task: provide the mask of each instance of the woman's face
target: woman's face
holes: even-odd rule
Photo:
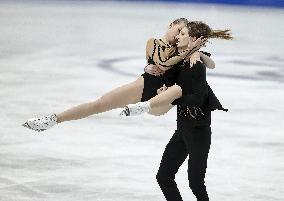
[[[186,25],[182,22],[180,23],[175,24],[171,23],[168,29],[166,34],[168,39],[171,44],[176,44],[177,40],[176,41],[176,37],[185,26]]]
[[[189,35],[188,30],[185,26],[176,37],[177,41],[177,47],[186,47],[191,44],[188,44],[193,42],[192,36],[191,38]]]

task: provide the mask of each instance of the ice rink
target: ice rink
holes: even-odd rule
[[[80,120],[61,124],[45,132],[38,133],[20,126],[26,119],[64,110],[72,106],[98,98],[104,93],[118,86],[134,80],[142,73],[145,65],[145,46],[148,38],[162,36],[170,22],[176,18],[185,17],[191,20],[203,20],[213,28],[230,28],[236,38],[232,41],[213,40],[204,50],[212,53],[212,57],[216,63],[216,69],[207,71],[208,82],[229,112],[216,111],[212,113],[212,142],[209,155],[206,182],[210,200],[215,201],[284,201],[284,51],[284,10],[266,8],[218,6],[199,4],[180,4],[93,2],[88,1],[80,2],[52,1],[48,3],[0,1],[0,101],[1,107],[0,126],[0,201],[165,201],[155,178],[164,148],[174,132],[176,125],[176,107],[160,118],[147,115],[130,118],[119,118],[119,109]],[[185,201],[196,200],[188,186],[186,160],[175,178]]]

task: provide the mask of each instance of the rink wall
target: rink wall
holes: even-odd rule
[[[222,4],[235,5],[254,6],[259,6],[266,7],[264,6],[271,7],[275,7],[284,8],[284,0],[155,0],[153,1],[167,2],[171,2],[189,3],[203,3]],[[136,0],[139,1],[152,1],[154,0]]]

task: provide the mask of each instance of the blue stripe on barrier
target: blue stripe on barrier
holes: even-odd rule
[[[257,6],[264,6],[275,7],[284,8],[284,0],[155,0],[153,1],[167,2],[171,2],[190,3],[206,3],[221,4],[238,5]],[[149,0],[143,0],[146,1],[151,1]],[[137,0],[140,1],[144,1],[142,0]],[[152,1],[154,0],[150,0]]]

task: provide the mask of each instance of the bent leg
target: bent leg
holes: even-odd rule
[[[87,117],[91,115],[101,113],[113,109],[126,106],[128,104],[132,103],[136,103],[141,100],[144,84],[144,78],[141,76],[135,81],[117,88],[107,93],[98,99],[94,101],[78,105],[56,115],[58,119],[58,123],[66,121],[75,120]]]
[[[167,105],[167,106],[171,104],[174,100],[180,98],[182,95],[182,91],[181,87],[177,85],[174,85],[170,87],[165,91],[164,92],[157,95],[149,100],[150,101],[150,105],[153,110],[156,107]]]
[[[182,201],[182,198],[176,184],[175,179],[175,175],[182,164],[186,158],[188,154],[184,143],[179,132],[177,130],[174,135],[172,137],[167,145],[163,154],[162,158],[158,172],[156,176],[157,181],[167,201]]]
[[[166,113],[172,108],[175,106],[170,104],[169,105],[165,105],[163,106],[157,107],[150,109],[151,110],[147,113],[155,116],[160,116],[165,114]]]

